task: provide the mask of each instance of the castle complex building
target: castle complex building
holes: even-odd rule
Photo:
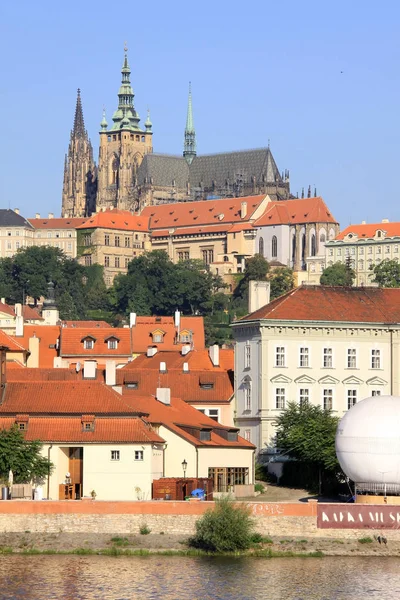
[[[112,118],[113,123],[109,128],[104,111],[101,124],[98,165],[94,163],[91,143],[85,130],[81,99],[79,89],[74,121],[69,147],[65,160],[62,200],[62,217],[89,216],[108,207],[138,212],[144,207],[160,203],[246,196],[267,195],[273,200],[286,200],[290,198],[289,172],[280,173],[269,147],[259,149],[198,156],[196,149],[196,136],[193,117],[191,87],[189,87],[189,96],[183,155],[179,156],[153,153],[152,126],[149,113],[142,129],[139,115],[134,105],[134,95],[130,80],[130,71],[126,47],[121,84],[118,94],[118,107]]]

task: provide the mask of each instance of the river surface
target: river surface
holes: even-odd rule
[[[355,557],[293,558],[260,559],[256,558],[225,559],[216,558],[168,557],[36,556],[0,555],[0,599],[15,600],[79,600],[83,599],[142,600],[212,600],[309,600],[400,599],[400,558]]]

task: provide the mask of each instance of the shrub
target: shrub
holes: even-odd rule
[[[147,524],[143,524],[140,528],[140,530],[139,530],[141,535],[147,535],[151,533],[151,531],[148,527]]]
[[[189,545],[210,552],[215,552],[219,553],[228,552],[233,552],[248,549],[252,542],[252,537],[254,525],[250,515],[250,510],[245,506],[237,506],[228,498],[217,500],[214,510],[208,510],[196,523],[196,534],[193,538],[189,539]]]
[[[362,544],[373,543],[373,539],[370,537],[364,537],[359,539],[358,538],[358,542]]]
[[[256,483],[254,487],[254,491],[257,492],[263,493],[265,489],[263,485],[260,483]]]

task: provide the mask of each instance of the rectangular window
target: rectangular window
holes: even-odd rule
[[[250,429],[246,429],[244,432],[244,439],[249,442],[251,442],[251,431]]]
[[[329,256],[333,256],[333,248],[329,248]]]
[[[361,247],[359,249],[359,255],[363,255],[364,253],[364,249],[365,248]]]
[[[135,452],[135,461],[143,461],[144,455],[144,451],[142,450],[138,450],[136,451]]]
[[[276,358],[275,362],[275,366],[278,367],[285,367],[285,348],[283,347],[277,347],[276,349],[276,353],[275,358]]]
[[[67,245],[68,252],[69,251],[73,250],[72,249],[72,243],[69,242]]]
[[[300,355],[299,366],[303,368],[305,368],[309,367],[309,348],[307,347],[301,347],[300,350]]]
[[[385,247],[385,251],[387,255],[388,254],[390,253],[390,247],[389,245]]]
[[[208,416],[215,421],[218,422],[219,418],[219,409],[208,409]]]
[[[110,258],[109,256],[105,256],[104,259],[104,265],[105,267],[109,267],[110,265]]]
[[[27,428],[25,421],[24,423],[20,422],[19,424],[18,422],[18,429],[21,431],[25,431]]]
[[[348,390],[347,393],[348,405],[348,409],[349,409],[356,404],[357,400],[357,390]]]
[[[104,242],[105,246],[109,246],[110,244],[110,238],[109,234],[105,234],[104,238]]]
[[[18,240],[15,244],[16,249],[19,249],[20,247],[20,243]]]
[[[356,349],[351,348],[347,350],[347,368],[350,368],[355,369],[357,366],[357,353]]]
[[[323,409],[326,410],[332,410],[333,406],[333,390],[331,389],[324,389],[323,392]]]
[[[84,340],[84,349],[88,349],[90,350],[94,348],[94,341],[91,339],[88,339]]]
[[[377,396],[381,396],[381,390],[372,390],[372,395],[373,397]]]
[[[338,248],[337,251],[337,256],[341,256],[342,252],[341,253],[341,248]]]
[[[382,250],[381,246],[377,246],[376,250],[376,254],[381,254]]]
[[[48,238],[51,238],[52,236],[52,232],[48,232]]]
[[[111,460],[114,461],[119,461],[120,459],[120,451],[118,450],[111,450]]]
[[[307,389],[301,388],[299,391],[299,402],[300,406],[305,406],[309,401],[309,389]]]
[[[372,254],[373,253],[373,249],[371,245],[369,248],[368,246],[368,254]]]
[[[84,259],[85,265],[86,266],[91,266],[92,264],[92,255],[85,255]]]
[[[91,246],[92,242],[91,234],[85,234],[84,237],[84,245],[87,246]]]
[[[332,348],[324,348],[323,351],[323,367],[326,368],[332,368],[333,366],[333,352]]]
[[[119,236],[115,236],[115,245],[116,247],[120,247],[120,238]]]
[[[285,409],[285,388],[276,388],[275,398],[276,400],[276,409]]]
[[[351,255],[355,255],[355,249],[353,246],[350,251]]]
[[[245,388],[245,410],[247,411],[251,411],[251,387],[250,383],[248,383]]]
[[[398,251],[398,245],[395,245],[394,248],[394,253],[396,253],[397,255]]]
[[[246,344],[245,347],[245,368],[250,368],[251,358],[251,348],[250,344]]]
[[[125,262],[124,260],[125,265],[125,268],[128,268],[129,262],[129,258],[125,257]]]
[[[204,249],[206,250],[202,250],[202,256],[204,264],[207,265],[211,264],[214,260],[214,250],[212,249]]]
[[[108,340],[108,349],[117,349],[118,347],[118,341],[116,340]]]
[[[214,491],[221,492],[227,492],[231,491],[234,485],[246,485],[249,481],[249,469],[246,467],[212,467],[208,469],[208,476],[213,479]]]
[[[130,239],[129,237],[125,237],[125,247],[129,248],[130,246]]]
[[[17,229],[15,233],[18,238],[20,235],[20,231],[18,230]]]
[[[115,257],[115,267],[118,268],[120,267],[120,259],[119,257]]]
[[[380,350],[376,349],[372,349],[371,354],[371,368],[374,369],[380,369],[381,367],[381,361]]]

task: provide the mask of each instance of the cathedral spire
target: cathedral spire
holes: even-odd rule
[[[186,124],[184,138],[184,150],[183,155],[188,163],[190,165],[193,160],[196,156],[196,137],[193,119],[192,100],[191,84],[189,81],[189,87],[188,104]]]
[[[131,71],[128,59],[128,49],[125,42],[124,49],[124,60],[121,72],[121,83],[118,94],[118,107],[112,118],[114,123],[110,130],[115,130],[126,129],[140,132],[142,131],[139,126],[140,118],[134,107],[134,94],[130,80]]]
[[[73,134],[75,136],[85,136],[85,129],[84,122],[82,105],[80,93],[80,89],[78,87],[77,93],[77,97],[75,113],[74,121]]]

